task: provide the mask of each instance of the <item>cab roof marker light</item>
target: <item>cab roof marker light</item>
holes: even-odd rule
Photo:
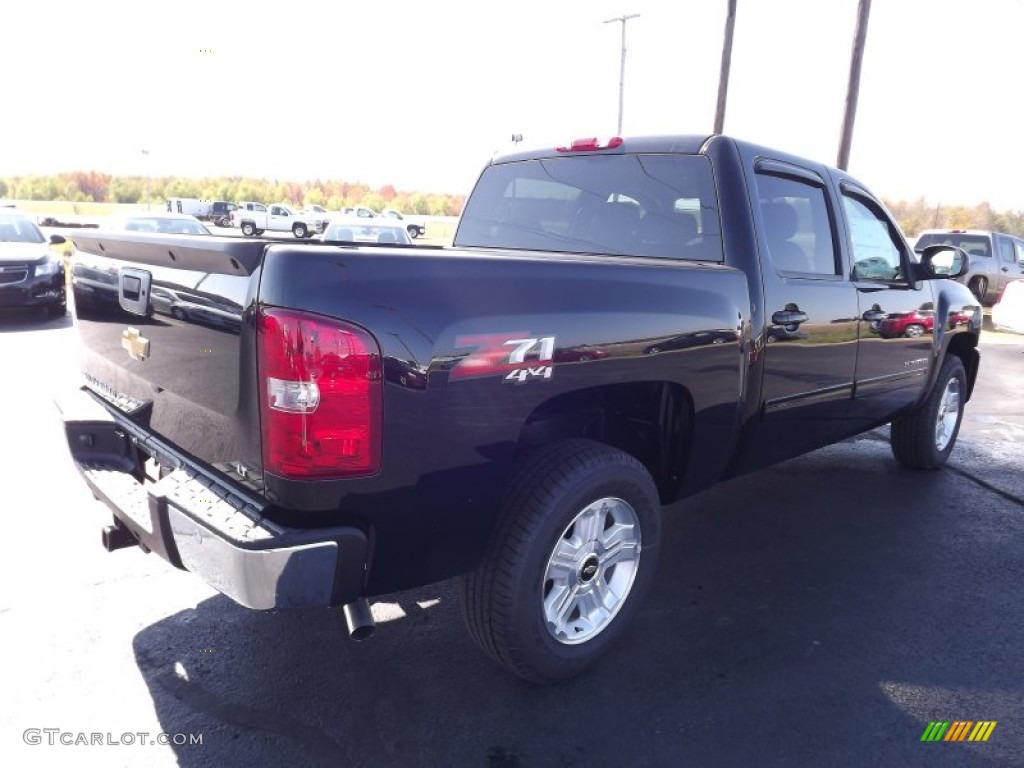
[[[582,151],[592,151],[604,149],[614,149],[622,145],[623,141],[622,137],[612,137],[603,146],[599,139],[595,137],[578,139],[572,141],[569,147],[562,146],[556,147],[556,151],[560,153]]]

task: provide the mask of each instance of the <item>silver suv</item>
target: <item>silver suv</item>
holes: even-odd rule
[[[914,247],[917,252],[929,245],[940,244],[951,244],[960,248],[969,255],[969,270],[956,280],[968,286],[979,302],[986,306],[992,305],[1005,285],[1012,280],[1024,277],[1024,239],[1003,233],[981,230],[969,230],[957,229],[941,230],[924,230],[917,239]]]

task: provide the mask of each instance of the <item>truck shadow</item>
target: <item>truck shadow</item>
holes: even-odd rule
[[[1007,765],[1024,753],[1019,714],[1024,708],[1024,679],[1010,671],[1024,668],[1024,608],[1018,593],[1024,570],[1020,505],[982,490],[961,473],[908,473],[895,468],[885,445],[868,436],[844,443],[713,489],[669,510],[656,585],[631,633],[592,673],[559,686],[540,688],[508,676],[479,653],[461,628],[455,586],[449,583],[376,600],[375,614],[392,616],[366,643],[349,642],[339,610],[259,615],[218,596],[137,633],[133,650],[166,733],[203,733],[203,745],[175,748],[180,765],[390,765],[547,766],[662,765]],[[983,744],[920,743],[929,720],[999,720],[991,741]]]

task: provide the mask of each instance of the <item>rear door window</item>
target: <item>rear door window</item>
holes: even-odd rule
[[[1024,269],[1024,240],[1017,238],[1013,238],[1014,247],[1017,261],[1023,271]]]
[[[824,187],[809,177],[805,179],[759,172],[756,176],[756,183],[763,233],[773,267],[779,273],[806,276],[834,276],[839,274],[836,256],[837,251]]]
[[[1016,267],[1018,262],[1016,256],[1013,241],[1008,237],[1000,235],[997,239],[997,248],[999,256],[999,260],[1003,266]]]

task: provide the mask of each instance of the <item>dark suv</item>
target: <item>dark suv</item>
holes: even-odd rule
[[[230,227],[231,225],[229,214],[233,211],[237,209],[237,204],[224,201],[215,201],[210,212],[210,217],[215,225],[221,227]]]
[[[919,252],[926,246],[938,244],[949,244],[957,246],[967,253],[969,258],[969,270],[956,280],[968,286],[979,302],[990,307],[996,300],[1005,285],[1012,280],[1024,277],[1024,239],[1003,233],[989,231],[956,229],[952,230],[927,230],[920,234],[913,248]]]

